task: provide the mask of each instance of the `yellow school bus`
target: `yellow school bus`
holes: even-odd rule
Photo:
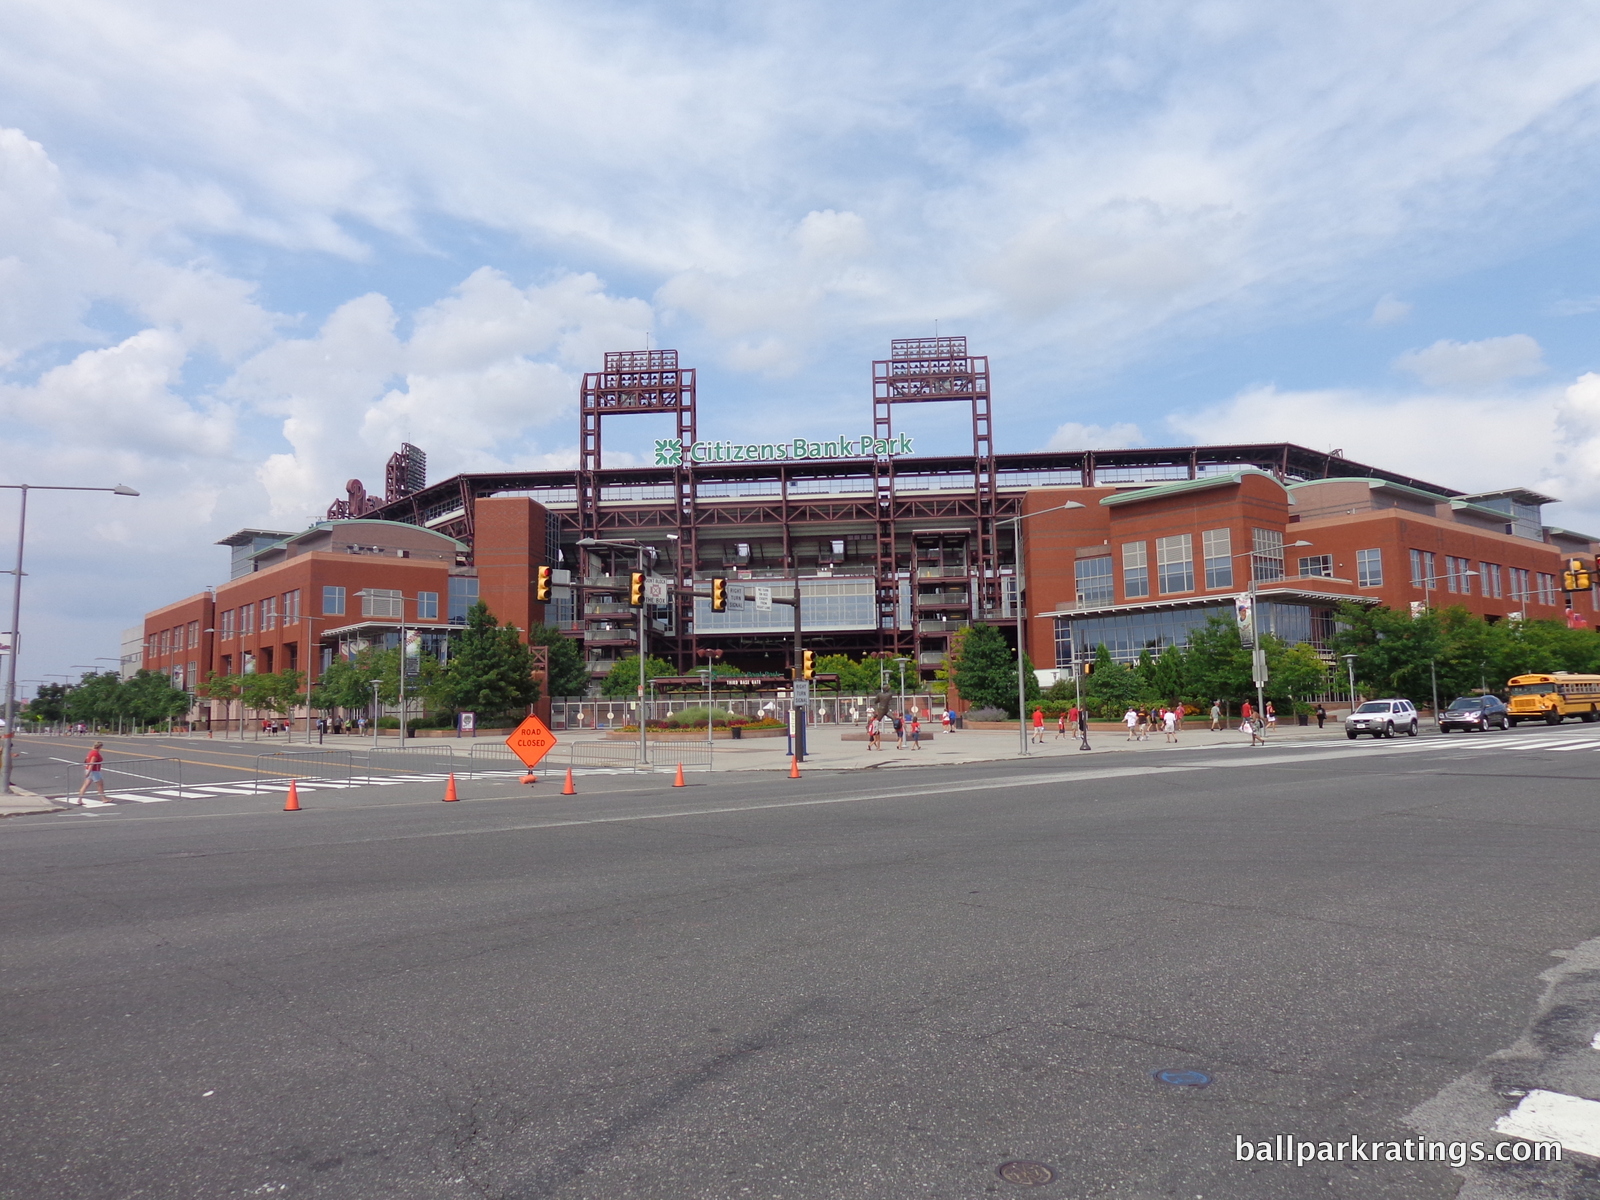
[[[1592,723],[1600,714],[1600,675],[1555,672],[1550,674],[1530,674],[1514,677],[1508,681],[1509,724],[1515,725],[1524,720],[1542,720],[1549,724],[1558,724],[1571,715]]]

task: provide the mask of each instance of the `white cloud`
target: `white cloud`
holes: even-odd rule
[[[644,301],[610,296],[592,275],[566,277],[520,289],[499,272],[480,268],[446,297],[416,313],[408,339],[397,334],[399,319],[386,297],[373,294],[342,304],[312,338],[280,340],[244,363],[222,390],[262,413],[282,418],[282,435],[292,448],[268,456],[258,472],[280,520],[320,514],[348,478],[363,478],[370,492],[382,492],[376,469],[399,442],[410,441],[428,450],[432,476],[525,465],[527,458],[553,452],[531,436],[574,411],[579,382],[576,367],[595,365],[604,349],[642,347],[651,323],[651,309]]]
[[[1139,426],[1129,423],[1118,423],[1108,426],[1067,422],[1058,426],[1045,446],[1045,450],[1115,449],[1147,445],[1148,441]]]
[[[1410,394],[1347,389],[1285,391],[1269,386],[1252,389],[1216,405],[1170,416],[1167,421],[1180,443],[1289,441],[1315,449],[1341,449],[1347,458],[1466,492],[1521,485],[1552,494],[1566,503],[1546,511],[1547,522],[1600,529],[1600,475],[1590,468],[1600,466],[1600,376],[1586,375],[1568,387],[1539,386],[1484,392]]]
[[[1368,319],[1368,324],[1381,327],[1400,323],[1407,319],[1413,310],[1411,303],[1400,300],[1391,294],[1385,294],[1375,304],[1371,314]]]
[[[1429,387],[1479,389],[1493,387],[1517,377],[1538,374],[1544,370],[1542,350],[1534,339],[1524,333],[1463,343],[1441,339],[1425,349],[1408,351],[1396,360],[1395,366],[1414,375]]]
[[[188,346],[209,348],[223,357],[235,357],[270,334],[276,320],[254,302],[255,285],[199,264],[173,263],[136,235],[117,233],[67,196],[59,170],[40,145],[15,129],[0,128],[0,368],[16,363],[30,351],[55,342],[93,342],[106,340],[86,322],[91,305],[106,300],[179,335]]]

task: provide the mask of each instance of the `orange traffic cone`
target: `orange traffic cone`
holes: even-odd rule
[[[453,772],[449,774],[445,794],[443,798],[444,802],[456,802],[460,799],[457,794],[456,782]]]
[[[801,778],[797,756],[791,756],[791,769],[789,773],[789,778],[794,779]]]
[[[561,794],[566,795],[572,795],[576,794],[573,775],[571,768],[569,767],[566,772],[565,782]]]
[[[284,811],[300,811],[301,807],[298,798],[296,779],[291,778]]]
[[[682,787],[686,786],[682,766],[680,762],[677,766],[673,787]]]
[[[531,771],[519,780],[523,784],[530,785],[538,782],[536,777]]]

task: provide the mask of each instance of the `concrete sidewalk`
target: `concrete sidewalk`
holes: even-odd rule
[[[14,816],[35,815],[62,811],[66,811],[68,806],[63,802],[41,796],[13,785],[13,795],[0,795],[0,818]]]

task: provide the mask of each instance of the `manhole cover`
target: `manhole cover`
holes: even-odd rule
[[[1164,1069],[1152,1072],[1152,1077],[1158,1081],[1177,1087],[1203,1088],[1213,1081],[1207,1073],[1191,1070]]]
[[[1008,1182],[1021,1186],[1038,1186],[1050,1183],[1055,1179],[1055,1171],[1049,1166],[1041,1162],[1019,1160],[1006,1162],[1000,1165],[997,1172],[1000,1177]]]

